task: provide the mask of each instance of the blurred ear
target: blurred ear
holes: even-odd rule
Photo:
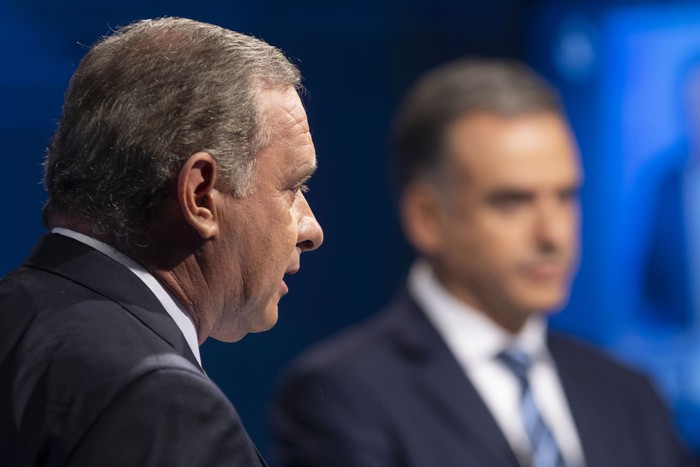
[[[177,196],[184,220],[191,225],[196,232],[204,239],[212,238],[218,234],[219,225],[214,204],[216,198],[214,189],[217,167],[216,162],[210,154],[205,152],[199,152],[191,155],[181,168],[178,179],[177,188]]]
[[[413,182],[404,189],[400,202],[400,209],[401,219],[405,235],[414,248],[422,255],[426,257],[434,256],[440,247],[442,239],[442,218],[443,214],[438,191],[434,185],[424,182]]]

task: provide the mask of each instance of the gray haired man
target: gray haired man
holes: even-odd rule
[[[304,109],[299,98],[300,74],[279,50],[259,40],[212,25],[176,18],[140,21],[118,30],[92,47],[75,72],[66,95],[63,114],[45,161],[45,184],[48,194],[43,218],[51,233],[42,238],[28,260],[0,282],[0,457],[5,465],[88,465],[247,466],[264,465],[231,403],[202,372],[198,345],[210,337],[231,343],[251,332],[265,331],[275,325],[279,300],[288,290],[283,277],[299,270],[301,253],[319,247],[323,234],[304,196],[305,184],[316,168],[316,159]]]

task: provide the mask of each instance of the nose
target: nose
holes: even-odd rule
[[[553,200],[553,202],[546,203],[542,203],[538,212],[536,224],[536,235],[539,246],[542,251],[550,252],[554,252],[566,246],[574,240],[577,223],[577,207],[569,203],[562,203],[557,200]]]
[[[300,208],[298,226],[298,237],[297,246],[303,252],[316,250],[323,243],[324,237],[322,228],[316,219],[305,197],[301,194]]]

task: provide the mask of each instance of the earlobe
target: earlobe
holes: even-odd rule
[[[436,188],[428,183],[420,182],[414,182],[405,188],[400,201],[401,220],[406,237],[415,249],[424,256],[429,257],[436,253],[440,247],[441,235],[440,206]]]
[[[211,155],[205,152],[199,152],[191,155],[183,165],[179,174],[177,186],[177,197],[184,220],[204,239],[210,239],[218,234],[219,222],[215,208],[214,203],[216,193],[214,189],[217,169],[216,162]]]

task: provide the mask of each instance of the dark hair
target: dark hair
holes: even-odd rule
[[[263,88],[300,87],[300,72],[278,49],[260,40],[213,25],[180,18],[162,18],[139,21],[118,30],[95,44],[81,62],[71,81],[65,97],[62,117],[48,150],[44,165],[48,200],[44,210],[45,223],[51,228],[54,215],[60,213],[90,226],[91,234],[123,246],[147,231],[154,213],[172,191],[179,170],[190,155],[205,150],[215,158],[218,170],[217,189],[245,197],[254,190],[252,171],[256,155],[267,143],[267,132],[257,108],[257,92]]]
[[[445,156],[447,131],[455,120],[471,113],[485,111],[507,116],[515,116],[519,114],[542,111],[562,112],[559,96],[556,91],[524,64],[514,60],[461,58],[430,71],[421,77],[409,91],[400,105],[393,124],[390,142],[392,180],[395,192],[400,193],[409,182],[434,174]]]

